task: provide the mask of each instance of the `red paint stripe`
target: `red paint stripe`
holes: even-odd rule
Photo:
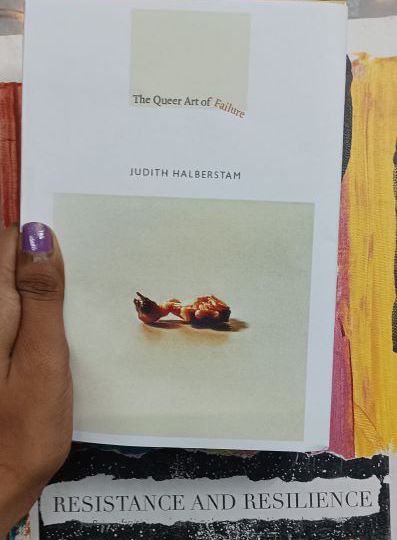
[[[21,143],[21,104],[22,88],[20,83],[0,83],[0,226],[3,227],[19,222],[20,188],[20,165]]]
[[[347,172],[342,183],[339,234],[337,294],[334,345],[333,381],[331,413],[330,451],[335,453],[345,458],[353,458],[355,453],[354,442],[354,425],[352,377],[350,353],[348,307],[349,303],[349,245],[348,222],[348,191]]]

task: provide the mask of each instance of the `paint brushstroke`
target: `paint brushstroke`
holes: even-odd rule
[[[331,412],[330,451],[347,459],[354,457],[354,431],[353,408],[352,375],[351,366],[349,334],[349,248],[348,221],[348,189],[349,185],[347,172],[342,183],[339,235],[338,262],[338,274],[336,304],[336,314],[334,338],[334,355]]]
[[[349,246],[348,223],[348,193],[349,183],[346,171],[349,164],[352,140],[352,116],[353,112],[351,92],[352,76],[352,66],[349,58],[347,58],[346,73],[345,105],[342,174],[339,232],[338,259],[338,273],[336,303],[336,315],[334,337],[334,352],[331,415],[330,444],[329,449],[336,454],[348,458],[354,457],[354,436],[352,379],[349,337],[348,339],[346,328],[349,323],[348,315],[349,297]]]
[[[29,516],[23,520],[12,530],[7,539],[8,540],[32,540],[32,533],[30,520]]]
[[[371,456],[379,451],[397,447],[397,358],[393,351],[391,315],[395,298],[394,274],[395,232],[395,203],[392,180],[393,176],[393,160],[397,130],[397,57],[381,58],[371,58],[363,52],[353,62],[352,98],[353,102],[353,132],[350,162],[347,170],[349,254],[349,298],[348,313],[343,316],[348,323],[345,328],[350,345],[353,387],[355,452],[357,456]]]
[[[20,83],[0,83],[0,228],[19,222],[20,179],[20,158],[21,136],[21,107],[22,87]]]
[[[343,181],[350,159],[352,136],[353,105],[352,102],[351,87],[353,78],[351,60],[347,55],[346,64],[346,73],[345,96],[344,119],[343,142],[342,176]]]
[[[393,306],[392,317],[392,329],[393,351],[395,353],[397,353],[397,226],[396,229],[396,246],[394,262],[394,279],[396,294],[396,298]],[[393,178],[393,187],[395,199],[395,203],[396,221],[397,223],[397,141],[396,144],[396,149],[393,160],[394,165]]]

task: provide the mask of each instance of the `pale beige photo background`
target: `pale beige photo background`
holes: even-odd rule
[[[131,94],[141,94],[151,98],[155,95],[170,98],[193,98],[206,99],[212,95],[214,104],[216,97],[245,110],[247,105],[250,38],[250,15],[245,13],[205,12],[161,10],[133,10],[132,17]]]
[[[305,204],[77,195],[58,195],[55,200],[54,223],[64,251],[67,273],[66,321],[71,347],[76,397],[75,430],[101,433],[156,436],[274,440],[303,440],[304,427],[305,386],[313,217],[313,205]],[[138,321],[133,302],[135,290],[160,302],[173,297],[190,300],[199,295],[215,294],[230,305],[233,319],[238,330],[230,332],[193,328],[187,325],[169,329],[147,326]]]

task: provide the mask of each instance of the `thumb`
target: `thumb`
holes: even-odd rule
[[[60,363],[65,367],[68,363],[68,354],[64,328],[63,313],[64,283],[64,270],[62,257],[59,246],[54,234],[46,225],[39,223],[28,223],[23,226],[21,248],[17,263],[16,286],[21,298],[21,324],[14,351],[15,355],[15,362],[25,363],[25,368],[36,370],[43,367],[47,373],[60,367]]]

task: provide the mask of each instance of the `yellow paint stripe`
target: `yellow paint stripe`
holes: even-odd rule
[[[397,445],[397,354],[392,352],[392,338],[391,315],[395,297],[394,282],[394,258],[396,231],[394,194],[393,189],[393,158],[397,133],[397,57],[373,59],[362,53],[353,64],[354,76],[352,87],[353,111],[353,134],[351,158],[346,179],[349,183],[349,215],[350,265],[349,269],[350,299],[348,328],[351,347],[356,454],[369,456]]]

